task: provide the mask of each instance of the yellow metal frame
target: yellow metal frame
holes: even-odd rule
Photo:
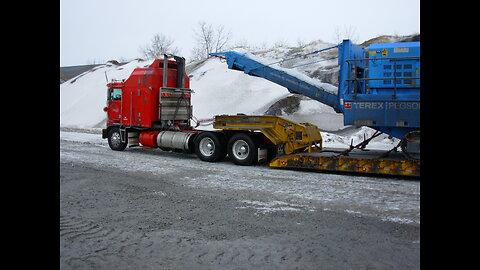
[[[220,115],[215,117],[213,127],[217,129],[236,131],[256,131],[260,132],[268,138],[273,144],[277,146],[277,157],[269,163],[270,167],[286,168],[309,169],[325,171],[339,171],[359,173],[370,173],[391,175],[420,176],[420,162],[405,160],[398,160],[348,156],[337,156],[325,155],[322,151],[322,138],[320,132],[316,126],[308,123],[296,123],[277,116],[258,116],[236,115]]]
[[[279,157],[271,161],[269,167],[286,168],[309,169],[329,171],[339,171],[359,173],[369,173],[393,175],[414,176],[420,176],[420,162],[405,160],[374,159],[366,158],[360,158],[344,156],[317,156],[301,154],[296,154],[292,155]]]
[[[224,115],[220,115],[215,117],[213,128],[225,130],[238,130],[259,131],[264,135],[275,145],[283,147],[283,154],[287,155],[296,152],[320,152],[322,149],[322,138],[320,132],[316,126],[309,123],[296,123],[277,116]]]

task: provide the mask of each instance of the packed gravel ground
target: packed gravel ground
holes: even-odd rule
[[[122,152],[112,151],[100,134],[60,131],[60,269],[420,269],[420,184],[418,180],[331,174],[275,169],[260,165],[249,167],[235,166],[227,160],[217,163],[201,162],[195,155],[163,151],[159,149],[129,148]]]

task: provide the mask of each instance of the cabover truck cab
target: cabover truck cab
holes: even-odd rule
[[[106,128],[102,130],[102,138],[106,138],[112,150],[121,151],[127,147],[136,147],[157,148],[168,151],[172,150],[188,152],[194,152],[203,161],[214,162],[224,159],[227,154],[232,162],[239,165],[250,165],[261,161],[270,160],[279,156],[302,152],[309,153],[321,151],[322,138],[317,127],[307,123],[298,124],[279,117],[269,116],[225,115],[215,116],[214,131],[197,130],[191,126],[192,114],[191,93],[189,77],[185,73],[185,61],[183,57],[165,55],[163,59],[156,59],[148,67],[136,68],[127,80],[113,81],[107,84],[107,102],[104,110],[107,114]]]
[[[185,129],[189,129],[189,121],[192,108],[190,102],[191,92],[189,79],[184,70],[184,59],[177,57],[176,61],[166,59],[155,59],[151,65],[145,68],[136,67],[127,80],[108,82],[107,107],[104,109],[107,113],[107,127],[113,126],[119,126],[145,128],[171,128],[176,127]]]

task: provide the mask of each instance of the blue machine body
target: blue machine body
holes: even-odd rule
[[[214,55],[224,55],[227,60],[228,68],[243,71],[247,74],[264,78],[285,87],[291,92],[302,94],[332,107],[336,112],[344,114],[344,125],[367,126],[401,139],[409,132],[420,129],[420,42],[413,42],[378,44],[373,44],[367,49],[352,44],[350,40],[345,40],[338,46],[338,61],[340,68],[338,94],[334,94],[297,76],[288,73],[284,70],[260,62],[250,55],[232,51],[210,54]]]
[[[338,62],[340,66],[340,73],[338,93],[338,101],[344,116],[344,125],[367,126],[402,139],[408,132],[420,129],[420,42],[391,43],[383,44],[372,44],[367,50],[352,44],[350,40],[344,40],[338,47]]]

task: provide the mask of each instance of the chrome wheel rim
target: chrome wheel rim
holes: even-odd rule
[[[232,152],[235,158],[239,160],[243,160],[247,158],[250,152],[250,150],[249,146],[247,142],[243,140],[238,140],[234,142],[232,146]]]
[[[202,155],[205,156],[210,156],[214,154],[215,150],[215,144],[214,142],[211,138],[207,137],[206,137],[199,141],[199,149]]]
[[[111,139],[110,139],[112,146],[116,147],[120,146],[121,142],[121,140],[119,132],[113,132],[111,136]]]

